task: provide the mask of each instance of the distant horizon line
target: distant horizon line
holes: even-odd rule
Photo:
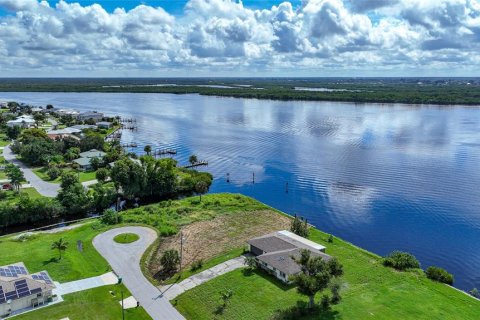
[[[110,76],[102,77],[97,77],[93,76],[89,77],[14,77],[0,77],[0,80],[21,79],[468,79],[480,79],[480,76],[385,76],[381,77],[375,76],[340,76],[332,77],[324,76],[326,77],[304,76],[274,76],[256,77],[240,76],[236,77],[232,76],[208,76],[174,77],[176,76],[168,77],[108,77]]]

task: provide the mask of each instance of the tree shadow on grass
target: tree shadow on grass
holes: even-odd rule
[[[271,274],[264,270],[259,268],[253,270],[249,273],[245,274],[245,272],[244,271],[244,276],[248,277],[254,275],[261,277],[267,281],[268,281],[283,291],[287,291],[295,287],[294,285],[290,284],[286,284],[281,281]]]
[[[57,257],[52,257],[51,259],[47,260],[46,260],[42,262],[43,266],[45,266],[51,263],[56,263],[60,262],[60,259]]]
[[[332,309],[325,310],[319,307],[318,305],[311,309],[308,309],[306,301],[297,301],[297,305],[284,309],[280,310],[276,310],[271,320],[296,320],[301,319],[308,320],[306,319],[325,320],[330,320],[339,319],[339,312],[331,310]]]

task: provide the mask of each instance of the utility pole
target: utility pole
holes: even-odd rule
[[[125,320],[124,309],[124,300],[123,296],[124,298],[123,292],[123,288],[121,291],[122,307],[122,320]]]
[[[181,237],[180,242],[181,240],[180,261],[180,272],[182,271],[183,255],[183,246],[184,240],[183,231],[181,231],[180,235]]]

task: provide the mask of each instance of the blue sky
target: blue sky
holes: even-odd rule
[[[76,1],[69,1],[79,3],[83,6],[87,6],[96,3],[102,5],[103,8],[109,12],[113,12],[118,7],[130,10],[141,4],[156,7],[161,7],[173,15],[180,15],[183,11],[183,9],[188,0],[146,0],[142,1],[130,0],[125,1],[109,0],[78,0]],[[272,6],[277,5],[284,1],[278,0],[244,0],[243,3],[245,7],[257,9],[271,8]],[[301,0],[289,1],[295,6],[301,5]],[[53,6],[60,1],[47,0]],[[0,14],[8,14],[9,12],[0,8]]]
[[[0,69],[2,76],[260,76],[476,76],[480,71],[480,0],[292,0],[288,1],[260,0],[152,0],[137,1],[85,0],[78,1],[0,0]],[[125,9],[116,12],[117,6]]]

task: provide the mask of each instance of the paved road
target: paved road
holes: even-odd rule
[[[106,259],[117,275],[123,279],[123,282],[140,304],[154,320],[181,320],[185,318],[170,304],[167,297],[163,296],[159,289],[150,283],[144,276],[140,268],[140,263],[141,257],[145,250],[153,243],[157,236],[156,232],[149,228],[132,226],[113,229],[96,236],[93,241],[93,245],[102,256]],[[120,244],[113,241],[114,236],[122,233],[134,233],[140,236],[138,241],[128,244]]]
[[[204,283],[214,278],[234,270],[244,267],[245,257],[241,256],[236,258],[226,261],[192,276],[178,283],[172,285],[164,286],[161,289],[165,297],[171,300],[184,292]]]
[[[44,181],[36,175],[33,171],[20,161],[16,158],[15,154],[11,151],[10,146],[6,146],[3,151],[3,155],[6,160],[16,165],[23,171],[25,178],[33,188],[34,187],[41,195],[49,197],[56,197],[60,188],[60,184],[51,183]]]

